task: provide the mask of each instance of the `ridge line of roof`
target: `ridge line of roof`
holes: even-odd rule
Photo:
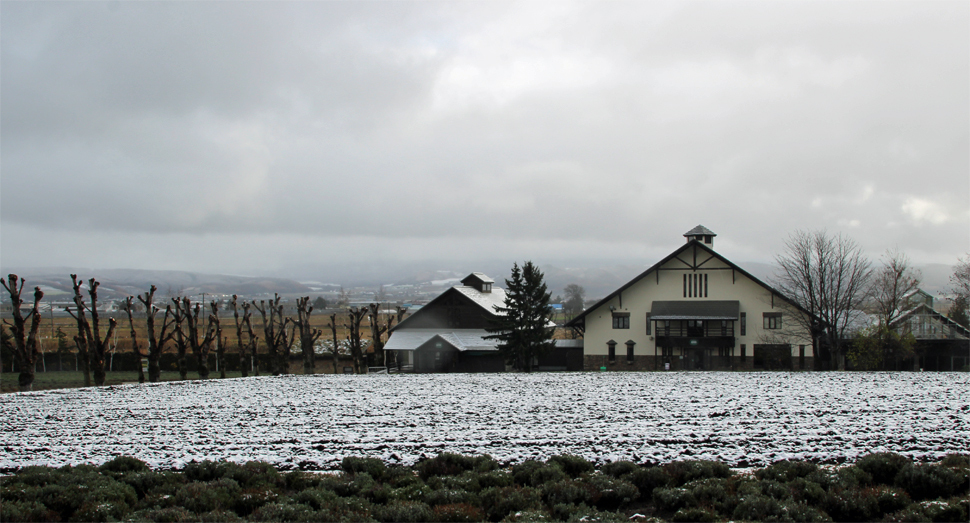
[[[454,291],[482,309],[492,314],[496,314],[496,311],[490,310],[481,303],[473,299],[458,288],[468,288],[480,293],[481,292],[473,287],[466,285],[454,285],[445,290],[422,307],[422,309],[427,308],[452,291]],[[389,329],[389,333],[392,332],[406,323],[418,313],[416,313],[409,316]],[[504,294],[505,290],[501,288],[493,287],[492,292],[500,291]]]
[[[566,326],[574,326],[580,320],[584,320],[587,315],[653,272],[687,249],[692,246],[699,246],[732,268],[777,296],[807,314],[808,311],[780,292],[734,263],[704,244],[696,240],[692,240],[675,250],[640,274],[629,281],[610,294],[600,300],[567,323]]]

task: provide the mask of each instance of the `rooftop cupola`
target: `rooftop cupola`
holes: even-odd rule
[[[495,281],[482,273],[474,272],[462,280],[461,283],[466,286],[472,287],[483,293],[491,293],[492,285]]]
[[[702,225],[698,225],[683,235],[685,236],[688,242],[695,240],[710,247],[713,247],[713,239],[716,234]]]

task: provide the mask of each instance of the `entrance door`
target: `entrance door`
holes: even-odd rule
[[[700,348],[691,348],[689,349],[685,349],[685,370],[705,370],[706,367],[705,362],[705,355],[706,349]]]

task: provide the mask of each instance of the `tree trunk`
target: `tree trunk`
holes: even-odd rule
[[[160,332],[156,334],[155,317],[159,309],[153,304],[154,294],[157,288],[151,284],[150,291],[145,293],[144,297],[140,296],[138,298],[146,309],[146,326],[148,341],[147,353],[148,363],[148,381],[154,383],[160,381],[160,358],[165,344],[174,333],[167,330],[176,323],[171,306],[167,306],[163,318]]]
[[[337,332],[337,316],[335,312],[329,318],[328,326],[332,333],[333,344],[331,350],[334,374],[339,374],[339,342]]]
[[[133,322],[132,306],[133,304],[133,296],[126,297],[125,306],[125,311],[129,320],[130,331],[130,335],[132,346],[132,351],[136,358],[139,383],[144,383],[146,378],[142,364],[143,357],[137,342],[137,334]]]
[[[353,360],[354,372],[361,375],[366,369],[366,364],[364,357],[361,334],[361,325],[367,313],[367,309],[362,309],[355,307],[351,307],[348,311],[350,323],[348,325],[350,332],[349,337],[350,349]]]
[[[245,346],[242,340],[242,325],[238,311],[237,302],[237,296],[233,295],[231,302],[235,323],[237,340],[237,351],[240,357],[240,368],[242,377],[248,377],[248,365]],[[245,312],[248,316],[248,308],[245,308]]]
[[[174,328],[173,333],[176,346],[177,365],[181,380],[186,380],[188,371],[186,360],[187,344],[184,327],[186,313],[183,311],[180,297],[173,297],[172,300],[174,304]]]
[[[213,336],[216,343],[216,361],[217,369],[220,374],[220,378],[226,378],[226,373],[224,357],[225,345],[223,341],[220,321],[218,315],[218,302],[214,300],[210,303],[211,316],[210,314],[210,326],[212,333],[211,340]]]
[[[297,307],[298,319],[296,323],[299,329],[303,359],[304,374],[315,374],[315,344],[323,332],[318,329],[313,329],[310,324],[310,315],[313,309],[308,296],[297,300]]]
[[[390,325],[385,323],[384,326],[380,324],[380,303],[371,303],[369,306],[369,318],[371,333],[372,343],[374,347],[374,356],[376,364],[382,366],[386,366],[387,364],[384,352],[384,345],[382,337],[384,333],[388,331]]]
[[[35,287],[33,307],[25,319],[20,308],[23,302],[21,294],[25,280],[14,274],[8,274],[8,281],[0,281],[11,297],[12,314],[14,322],[12,326],[14,359],[20,369],[18,384],[21,391],[30,391],[35,377],[36,360],[38,355],[37,340],[37,334],[42,318],[38,310],[43,294],[39,287]],[[30,328],[27,332],[26,319],[30,319]]]

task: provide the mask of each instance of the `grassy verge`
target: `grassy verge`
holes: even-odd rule
[[[374,458],[346,457],[341,471],[324,474],[301,471],[281,471],[266,463],[192,462],[180,471],[156,471],[135,458],[119,457],[99,467],[87,465],[60,468],[28,467],[0,480],[1,520],[6,521],[373,521],[385,522],[540,521],[968,521],[970,455],[951,455],[936,464],[919,464],[893,453],[867,455],[848,467],[826,468],[802,461],[787,461],[740,474],[717,462],[686,460],[653,467],[622,461],[598,467],[580,457],[566,455],[504,467],[488,456],[439,455],[410,467],[388,465]]]

